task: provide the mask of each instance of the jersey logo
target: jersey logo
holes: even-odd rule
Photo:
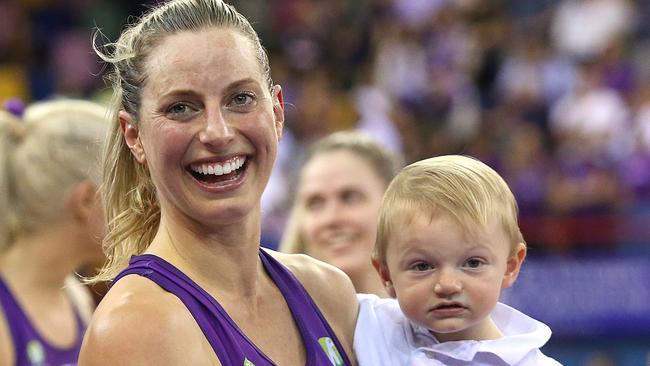
[[[256,366],[252,363],[254,362],[252,362],[246,358],[245,359],[243,365],[244,366]]]
[[[27,343],[26,349],[27,357],[31,365],[41,365],[45,360],[45,352],[40,342],[36,340],[32,340]]]
[[[339,352],[331,338],[327,337],[321,337],[318,341],[322,349],[323,349],[332,365],[337,366],[344,366],[343,360]]]

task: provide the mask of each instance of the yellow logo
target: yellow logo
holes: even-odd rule
[[[327,355],[329,359],[333,366],[344,366],[343,360],[340,354],[331,338],[327,337],[323,337],[318,340],[321,347]]]
[[[45,360],[45,352],[40,342],[36,340],[32,340],[28,342],[26,349],[27,357],[32,365],[41,365]]]

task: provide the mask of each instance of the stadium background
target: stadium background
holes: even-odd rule
[[[650,0],[243,0],[231,2],[253,22],[270,54],[273,78],[284,87],[288,120],[276,169],[264,197],[264,246],[276,247],[285,222],[295,176],[306,147],[316,139],[332,131],[348,128],[362,128],[404,156],[405,163],[437,154],[458,153],[479,157],[504,175],[520,202],[522,229],[529,246],[529,258],[518,283],[502,299],[551,325],[555,335],[543,351],[567,365],[650,365]],[[0,0],[0,103],[14,96],[28,102],[66,96],[108,101],[109,95],[101,78],[102,66],[91,50],[92,28],[99,27],[108,39],[115,40],[128,14],[138,14],[147,7],[139,1],[113,0]]]

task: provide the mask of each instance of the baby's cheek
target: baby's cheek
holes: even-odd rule
[[[398,301],[403,313],[408,317],[412,319],[417,319],[422,318],[425,314],[422,314],[423,304],[426,304],[425,295],[416,291],[401,291],[397,290]]]

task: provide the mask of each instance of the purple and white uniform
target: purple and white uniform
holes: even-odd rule
[[[48,343],[37,331],[30,320],[21,308],[8,287],[0,276],[0,305],[4,311],[5,316],[13,342],[15,353],[16,366],[72,366],[77,365],[78,357],[86,326],[80,317],[76,309],[73,309],[77,326],[77,337],[73,345],[67,348],[59,348]]]
[[[129,266],[115,278],[114,283],[126,275],[135,274],[146,277],[156,283],[165,290],[176,295],[185,305],[196,320],[223,366],[276,366],[273,362],[243,333],[216,300],[183,273],[171,264],[154,255],[147,254],[132,257]],[[306,350],[306,366],[349,366],[350,362],[335,334],[309,295],[297,279],[288,270],[262,248],[259,254],[265,269],[283,295],[301,334]]]

